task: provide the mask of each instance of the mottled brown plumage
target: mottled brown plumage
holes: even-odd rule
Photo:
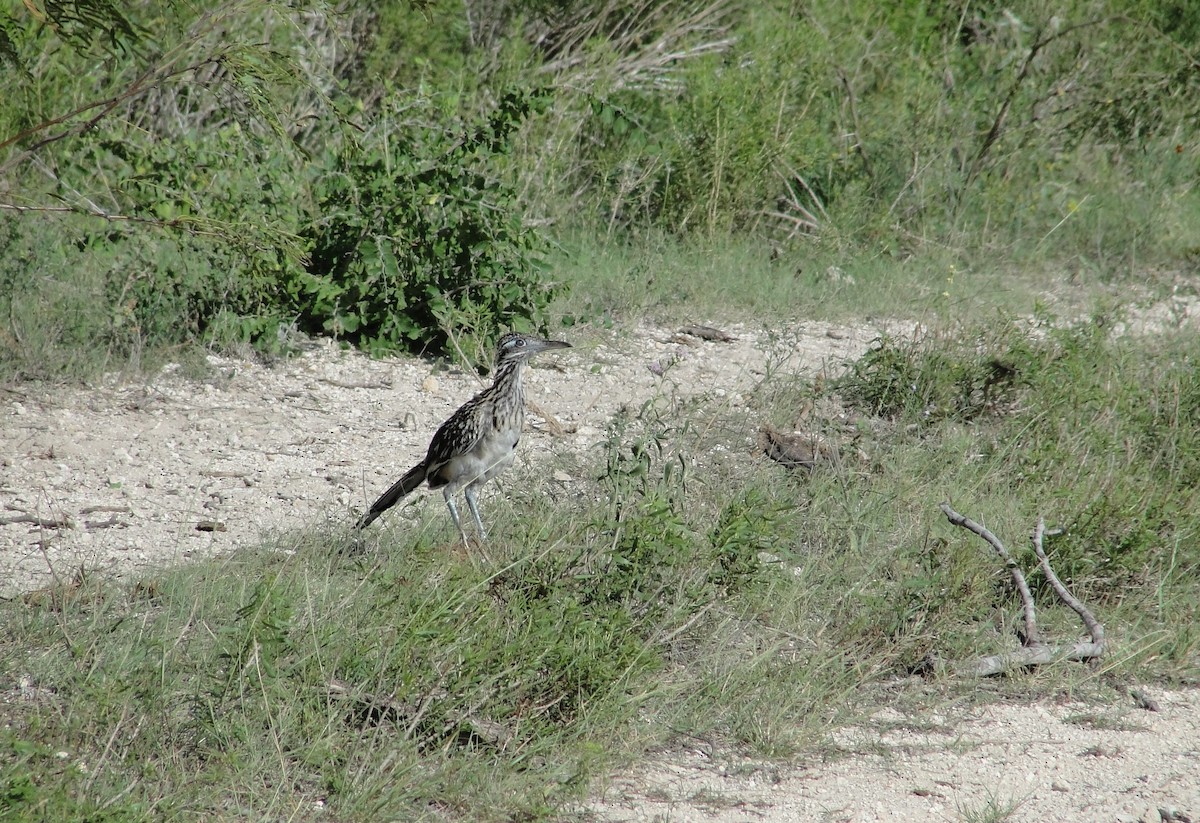
[[[482,541],[487,534],[478,510],[477,492],[486,482],[502,472],[511,464],[524,424],[525,405],[522,375],[525,364],[531,356],[543,351],[571,347],[567,342],[545,340],[517,333],[508,333],[499,341],[494,382],[457,410],[435,433],[424,460],[411,469],[379,498],[359,520],[358,529],[364,528],[425,481],[432,488],[441,488],[453,520],[464,542],[468,541],[453,497],[462,488]]]
[[[761,449],[767,456],[788,468],[812,471],[818,462],[831,463],[837,461],[837,451],[834,447],[814,436],[782,432],[767,423],[761,427],[759,444]]]

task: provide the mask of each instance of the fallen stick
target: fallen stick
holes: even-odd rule
[[[0,517],[0,526],[21,523],[28,523],[41,528],[55,529],[64,528],[74,528],[73,522],[68,517],[56,518],[43,518],[27,513],[23,513],[18,515],[7,517]]]
[[[1021,649],[1015,651],[982,657],[972,662],[956,666],[958,671],[980,677],[998,675],[1015,668],[1026,668],[1064,660],[1091,661],[1101,658],[1107,649],[1104,628],[1085,605],[1069,591],[1052,569],[1043,544],[1045,532],[1044,520],[1040,516],[1033,537],[1034,550],[1038,558],[1039,565],[1057,596],[1079,616],[1089,635],[1089,640],[1083,640],[1071,645],[1050,645],[1041,640],[1038,630],[1033,596],[1022,570],[998,538],[987,528],[954,510],[944,501],[940,507],[950,523],[972,532],[987,542],[1004,563],[1012,578],[1022,603],[1024,618],[1024,630]]]

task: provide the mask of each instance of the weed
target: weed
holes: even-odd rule
[[[1003,800],[989,792],[986,800],[979,807],[970,807],[959,805],[958,812],[963,823],[1003,823],[1012,819],[1016,813],[1024,803],[1025,799],[1013,799]]]
[[[985,413],[1001,409],[1012,401],[1033,352],[1028,343],[1013,332],[1005,336],[979,340],[957,339],[938,343],[928,340],[899,341],[890,337],[880,338],[867,353],[852,363],[848,372],[834,385],[849,404],[871,415],[899,419],[906,424],[951,419],[968,422]],[[1002,319],[998,325],[1002,328],[1012,325]]]

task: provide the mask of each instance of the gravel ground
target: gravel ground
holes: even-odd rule
[[[836,756],[823,762],[783,766],[694,751],[659,756],[618,776],[582,810],[598,821],[668,821],[675,823],[869,823],[876,821],[960,821],[1028,823],[1155,823],[1170,821],[1200,821],[1200,691],[1153,692],[1158,712],[1129,705],[1105,709],[1082,703],[987,704],[953,715],[905,716],[891,709],[880,710],[866,724],[834,731],[829,742]]]

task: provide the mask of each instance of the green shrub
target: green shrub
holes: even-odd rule
[[[307,270],[289,286],[304,327],[351,340],[371,352],[445,347],[450,338],[472,341],[475,354],[485,352],[504,329],[545,328],[547,308],[559,289],[540,274],[543,239],[520,219],[514,190],[491,172],[488,166],[510,149],[512,132],[542,104],[540,94],[521,89],[505,95],[493,110],[477,120],[431,125],[425,118],[437,114],[430,101],[398,101],[374,122],[363,138],[344,147],[314,181],[316,218],[305,231],[312,251]]]
[[[122,43],[88,40],[88,25],[107,32],[108,17],[71,17],[70,26],[20,30],[11,56],[32,73],[21,95],[7,95],[0,118],[12,130],[5,171],[20,174],[22,199],[33,211],[4,217],[27,222],[31,238],[57,223],[72,232],[61,240],[76,250],[53,255],[83,260],[51,278],[64,284],[86,272],[92,308],[106,321],[72,331],[73,318],[42,315],[61,336],[44,341],[48,348],[80,338],[107,342],[107,355],[119,358],[189,342],[252,343],[267,350],[278,348],[282,331],[293,326],[354,341],[376,354],[399,349],[445,351],[450,341],[482,361],[503,329],[545,327],[547,306],[559,289],[540,272],[543,238],[522,220],[514,189],[497,172],[515,130],[545,103],[542,94],[519,90],[462,107],[477,114],[462,115],[450,94],[435,102],[415,91],[398,91],[378,114],[363,115],[363,104],[339,91],[330,74],[356,65],[323,45],[338,26],[361,23],[358,11],[344,21],[317,8],[310,39],[292,46],[294,11],[265,2],[223,11],[203,26],[138,15],[118,19]],[[30,276],[20,270],[12,275],[14,290],[0,297],[24,305],[38,292],[41,308],[64,305],[45,288],[19,288]],[[61,202],[88,220],[64,221],[42,209]],[[83,83],[96,52],[108,55],[103,74]],[[60,60],[38,63],[27,56],[54,48]],[[97,106],[95,98],[106,93],[125,105]],[[30,351],[19,355],[25,363],[53,362]],[[162,38],[164,52],[141,48],[152,37]],[[269,43],[242,41],[256,26]],[[407,25],[420,25],[418,17],[402,15]],[[40,146],[27,155],[20,144]],[[67,35],[75,49],[61,48]]]
[[[1032,355],[1031,347],[1014,334],[1000,335],[989,332],[984,340],[927,337],[907,341],[885,336],[877,340],[871,349],[850,364],[849,370],[834,385],[846,403],[871,415],[898,419],[905,423],[929,422],[951,419],[966,421],[1010,402]],[[1001,327],[1012,324],[1001,319]]]

